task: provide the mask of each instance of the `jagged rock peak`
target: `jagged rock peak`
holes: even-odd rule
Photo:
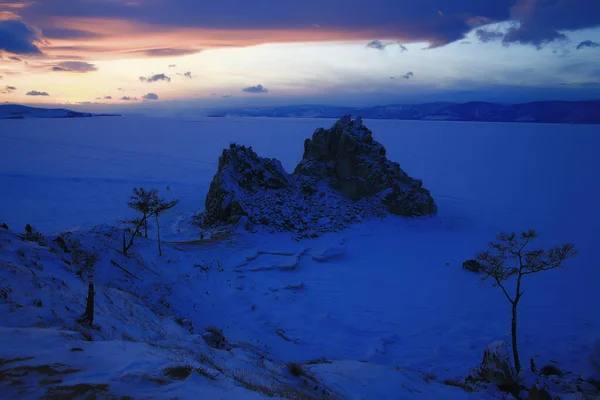
[[[263,189],[279,189],[288,187],[290,183],[290,176],[285,172],[279,160],[259,157],[252,148],[232,143],[229,148],[224,150],[219,159],[218,170],[211,183],[205,204],[205,223],[230,222],[237,221],[240,216],[248,215],[246,198],[248,193],[255,193]]]
[[[295,174],[310,176],[325,180],[344,195],[352,199],[360,199],[385,192],[385,202],[390,212],[394,214],[413,216],[436,214],[437,208],[428,191],[422,188],[422,181],[410,177],[401,169],[399,164],[387,159],[385,147],[373,139],[372,133],[362,122],[360,116],[353,120],[349,114],[339,120],[329,129],[317,129],[311,138],[305,141],[303,158],[295,170]]]

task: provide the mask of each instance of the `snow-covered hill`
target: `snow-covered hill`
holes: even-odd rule
[[[359,115],[366,119],[430,120],[447,121],[511,122],[554,123],[581,124],[600,124],[600,101],[581,101],[577,102],[561,101],[541,101],[536,102],[517,104],[502,104],[482,102],[456,103],[430,103],[411,105],[388,105],[372,107],[344,107],[313,105],[299,105],[299,106],[239,108],[213,110],[210,115],[219,116],[267,117],[290,118],[338,118],[347,114]]]

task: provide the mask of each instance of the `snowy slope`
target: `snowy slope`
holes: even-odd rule
[[[25,223],[40,227],[45,234],[80,226],[73,234],[101,256],[93,277],[98,286],[97,329],[89,332],[94,340],[84,342],[75,320],[82,312],[88,284],[66,262],[70,256],[19,239],[15,233],[0,231],[0,287],[13,286],[7,303],[0,298],[0,340],[11,345],[0,349],[0,359],[34,356],[38,358],[2,365],[0,369],[61,363],[80,371],[60,378],[66,383],[107,384],[115,395],[196,398],[199,389],[209,398],[251,398],[258,395],[236,380],[242,370],[266,387],[306,389],[303,379],[291,376],[285,365],[293,361],[302,365],[314,394],[361,399],[457,399],[494,398],[495,393],[468,393],[442,384],[445,379],[460,378],[480,362],[483,349],[492,341],[509,339],[509,309],[500,291],[459,267],[501,229],[537,228],[542,235],[540,245],[572,241],[581,251],[565,271],[555,271],[526,281],[520,324],[522,358],[534,357],[539,366],[555,361],[565,371],[584,376],[595,374],[589,359],[600,334],[600,315],[590,311],[598,308],[595,250],[600,237],[595,227],[600,220],[599,209],[580,204],[593,204],[600,192],[594,173],[598,140],[594,127],[508,125],[379,121],[365,122],[405,171],[422,177],[439,204],[439,216],[419,221],[397,217],[366,221],[340,233],[297,242],[288,234],[255,234],[233,231],[220,240],[197,241],[198,233],[186,221],[201,209],[220,151],[231,141],[252,145],[260,154],[280,158],[289,171],[301,157],[303,140],[317,127],[330,125],[320,120],[254,120],[86,119],[80,120],[44,121],[44,133],[37,121],[0,121],[0,143],[8,155],[0,158],[1,220],[20,233]],[[119,253],[121,235],[108,226],[90,230],[93,224],[108,223],[129,216],[125,203],[133,186],[157,187],[165,197],[180,197],[182,202],[162,223],[166,244],[164,258],[157,257],[152,227],[151,238],[137,241],[130,259]],[[185,380],[158,385],[167,367],[183,364],[212,370],[198,353],[207,354],[227,366],[214,382],[196,371]],[[208,349],[200,336],[208,326],[219,327],[234,347],[232,351]],[[192,322],[194,335],[174,321],[182,317]],[[45,389],[26,382],[29,398]],[[111,259],[135,275],[135,279],[112,264]],[[80,353],[92,358],[77,360]]]
[[[260,301],[263,295],[255,292],[257,306],[248,300],[244,285],[258,283],[245,278],[240,268],[255,272],[268,272],[263,263],[259,269],[228,266],[233,260],[224,257],[222,271],[205,258],[208,254],[226,255],[223,246],[213,249],[196,244],[167,247],[166,258],[156,258],[154,242],[140,239],[135,252],[126,257],[118,252],[120,236],[113,228],[99,227],[92,231],[63,235],[69,250],[64,251],[48,236],[42,244],[25,241],[15,233],[0,228],[0,294],[0,338],[4,344],[0,350],[0,388],[3,395],[29,399],[41,396],[66,396],[78,393],[146,398],[198,398],[257,398],[274,395],[283,398],[374,398],[391,398],[402,393],[420,393],[420,398],[435,399],[442,395],[460,399],[480,398],[437,382],[425,382],[423,372],[363,362],[321,361],[328,353],[326,348],[305,349],[312,339],[309,335],[300,342],[287,338],[297,333],[274,315],[268,316]],[[77,322],[84,308],[88,280],[95,282],[95,318],[93,328]],[[222,326],[228,342],[226,350],[213,349],[206,345],[201,335],[207,326]],[[86,265],[76,251],[92,252],[98,260],[93,266]],[[363,376],[362,388],[357,388],[345,381],[348,373]],[[291,265],[299,265],[299,257],[294,263],[278,262],[273,271],[273,278]],[[293,376],[286,364],[293,361],[301,365],[302,377]],[[291,301],[283,292],[279,301],[277,296],[265,296],[276,304]],[[251,262],[269,255],[254,253]],[[295,294],[298,289],[290,287],[280,289]],[[279,289],[275,287],[266,294],[276,293]],[[322,357],[306,358],[318,353]]]

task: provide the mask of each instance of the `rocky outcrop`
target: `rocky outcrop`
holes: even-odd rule
[[[290,186],[289,177],[278,160],[259,157],[250,147],[241,146],[232,143],[229,149],[225,149],[219,159],[218,171],[211,183],[209,192],[206,198],[204,222],[210,224],[220,222],[229,223],[238,221],[241,216],[247,216],[249,207],[248,200],[249,195],[255,194],[261,190],[282,189]]]
[[[398,163],[387,160],[385,148],[373,139],[372,132],[363,125],[361,120],[345,116],[338,121],[329,129],[319,129],[305,143],[304,156],[292,175],[288,174],[278,160],[259,157],[251,148],[234,144],[224,150],[219,160],[218,170],[211,184],[205,203],[205,210],[196,221],[202,226],[213,226],[246,221],[251,225],[267,226],[277,231],[297,230],[309,236],[326,231],[337,231],[366,217],[383,216],[388,212],[405,216],[422,216],[436,213],[437,208],[428,191],[422,188],[422,181],[407,176]]]
[[[385,147],[373,139],[372,133],[362,122],[360,116],[354,120],[349,115],[341,118],[329,129],[318,129],[311,138],[305,141],[303,158],[294,173],[325,180],[334,188],[345,196],[355,200],[383,193],[383,202],[392,214],[408,216],[421,216],[435,213],[437,208],[428,190],[422,188],[422,181],[410,177],[401,169],[399,164],[388,160]]]
[[[24,241],[33,242],[37,243],[41,246],[46,246],[47,242],[46,239],[43,234],[38,231],[33,227],[29,224],[28,223],[25,227],[25,232],[21,235],[21,239]]]
[[[517,383],[517,374],[515,369],[512,364],[508,345],[502,341],[497,341],[492,343],[485,349],[483,359],[481,365],[471,371],[466,378],[465,381],[471,384],[481,383],[494,385],[504,392],[519,393],[521,389]]]

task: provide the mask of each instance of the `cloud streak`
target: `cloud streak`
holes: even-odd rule
[[[3,93],[10,94],[17,90],[17,88],[13,86],[5,86],[4,90],[1,92],[0,93]]]
[[[66,62],[61,62],[56,65],[52,67],[52,70],[58,72],[66,72],[85,73],[97,71],[99,69],[95,65],[86,62],[76,61],[64,61]]]
[[[178,73],[176,74],[184,77],[185,77],[189,79],[192,79],[193,77],[191,72],[186,72],[184,73]]]
[[[480,28],[475,31],[475,33],[481,43],[486,43],[503,39],[505,35],[504,33],[497,31],[493,31],[485,29]]]
[[[171,78],[163,73],[159,74],[155,74],[148,77],[146,77],[140,76],[139,79],[141,82],[145,82],[150,83],[162,81],[171,82]]]
[[[383,43],[379,40],[374,40],[368,43],[367,43],[366,47],[369,48],[379,50],[383,50],[385,49],[387,45]]]
[[[153,93],[148,93],[142,97],[143,99],[149,101],[158,100],[159,98],[159,96],[157,94]]]
[[[580,50],[587,47],[588,48],[596,48],[600,47],[600,44],[596,42],[589,40],[585,40],[578,44],[579,45],[575,48],[578,50]]]
[[[27,96],[49,96],[49,94],[47,92],[43,92],[35,90],[34,90],[26,93]]]

